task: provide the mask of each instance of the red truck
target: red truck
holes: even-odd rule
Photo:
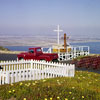
[[[35,47],[33,48],[29,48],[29,51],[27,52],[21,53],[17,55],[19,61],[20,60],[24,59],[27,60],[31,59],[35,60],[39,60],[52,61],[58,61],[58,54],[54,53],[43,53],[41,47]]]

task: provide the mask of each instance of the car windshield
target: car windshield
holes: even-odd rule
[[[32,50],[29,50],[29,53],[34,53],[34,50],[30,49]]]
[[[41,49],[37,49],[37,52],[41,52]]]

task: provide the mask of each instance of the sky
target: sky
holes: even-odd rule
[[[57,33],[53,32],[53,30],[57,28],[55,27],[59,24],[64,31],[62,31],[66,33],[70,36],[71,34],[71,36],[96,37],[100,36],[100,0],[0,0],[0,34],[4,34],[9,35],[9,34],[16,35],[14,34],[22,35],[20,34],[27,35],[34,35],[38,34],[43,35],[52,35]]]

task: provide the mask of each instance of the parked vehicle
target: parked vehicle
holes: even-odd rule
[[[24,52],[17,55],[18,59],[19,60],[23,60],[21,59],[27,60],[31,59],[35,60],[39,60],[52,61],[58,61],[58,54],[54,53],[43,53],[41,47],[36,47],[32,48],[29,48],[29,51],[28,52]]]

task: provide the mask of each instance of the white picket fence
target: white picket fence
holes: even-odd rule
[[[75,66],[71,64],[72,65],[68,65],[59,63],[47,62],[39,61],[27,60],[29,61],[22,60],[24,61],[12,61],[0,63],[0,66],[4,69],[0,69],[0,85],[3,84],[9,84],[21,81],[30,80],[38,80],[46,78],[61,77],[74,77],[75,71]]]

